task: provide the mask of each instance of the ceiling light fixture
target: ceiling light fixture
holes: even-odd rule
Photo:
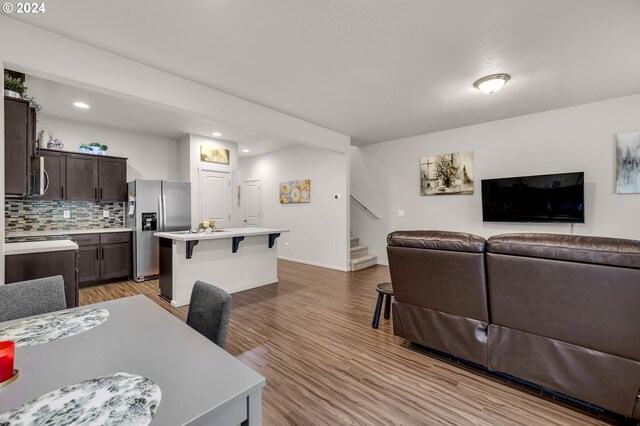
[[[484,93],[491,94],[498,91],[503,88],[505,84],[509,81],[511,75],[505,74],[495,74],[486,76],[478,80],[473,84],[475,88],[479,90]]]
[[[215,132],[211,134],[215,137],[220,137],[223,135],[219,132]]]
[[[74,102],[73,105],[78,108],[85,109],[89,109],[90,107],[89,105],[83,102],[77,101],[79,102]]]
[[[242,152],[244,153],[248,153],[251,151],[248,149],[242,149]]]

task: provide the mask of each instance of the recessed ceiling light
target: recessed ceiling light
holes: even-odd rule
[[[248,153],[251,151],[248,149],[242,149],[242,152],[244,153]]]
[[[219,132],[215,132],[211,134],[215,137],[220,137],[223,135]]]
[[[474,87],[484,93],[491,94],[498,91],[503,88],[505,84],[509,81],[510,77],[508,74],[494,74],[482,78],[478,80],[474,83]]]
[[[73,105],[78,108],[85,109],[89,109],[90,107],[89,105],[83,102],[81,102],[77,101],[79,102],[74,102]]]

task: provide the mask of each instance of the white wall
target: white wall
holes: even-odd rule
[[[331,151],[301,146],[297,146],[263,155],[241,159],[239,165],[239,182],[255,179],[261,179],[261,215],[263,227],[282,228],[289,229],[290,233],[284,233],[278,240],[278,257],[284,259],[345,271],[348,270],[348,195],[349,191],[348,172],[348,155]],[[311,179],[310,203],[283,205],[279,203],[279,183],[285,181]],[[340,194],[340,198],[336,201],[334,194]],[[288,250],[285,243],[289,243]]]
[[[240,222],[238,210],[237,195],[238,146],[237,143],[218,140],[195,135],[187,135],[178,141],[177,163],[179,180],[187,181],[191,181],[191,198],[192,228],[196,228],[200,221],[199,212],[199,170],[206,170],[230,173],[231,177],[232,195],[232,221],[235,227]],[[229,165],[200,161],[200,146],[205,144],[227,149],[230,151],[230,163]]]
[[[79,151],[80,144],[84,143],[97,142],[108,146],[108,155],[127,157],[127,182],[138,178],[177,180],[177,140],[171,138],[127,130],[67,120],[45,115],[40,115],[37,125],[37,132],[43,129],[53,132],[54,137],[62,140],[65,151]]]
[[[351,190],[375,211],[382,214],[382,220],[376,220],[353,201],[351,208],[351,232],[360,237],[362,242],[370,246],[370,252],[379,255],[379,263],[386,263],[386,235],[394,230],[433,229],[469,232],[486,237],[506,232],[538,232],[571,233],[571,224],[491,224],[482,222],[480,180],[490,178],[577,171],[585,171],[586,224],[575,224],[574,234],[593,235],[640,239],[640,194],[615,195],[615,134],[621,132],[640,130],[640,94],[621,98],[413,137],[352,149],[351,160]],[[419,159],[425,155],[474,150],[475,190],[473,195],[448,195],[420,197],[419,192]],[[405,217],[398,217],[397,210],[405,210]]]

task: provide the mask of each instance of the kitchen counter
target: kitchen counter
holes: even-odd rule
[[[161,295],[175,307],[188,305],[194,283],[199,280],[212,284],[230,293],[278,282],[277,269],[277,238],[283,233],[290,232],[285,229],[257,228],[228,228],[211,233],[161,232],[153,234],[159,238],[160,264],[160,276],[159,280]]]
[[[103,228],[81,229],[77,229],[37,231],[15,231],[6,233],[5,237],[21,237],[42,236],[65,235],[86,234],[103,233],[126,232],[130,232],[133,230],[130,228]]]
[[[154,235],[160,238],[166,238],[178,241],[212,240],[244,236],[256,236],[290,232],[286,229],[258,228],[226,228],[224,229],[217,229],[211,233],[191,233],[186,231],[174,232],[157,232]]]
[[[56,240],[54,241],[45,241],[27,242],[7,243],[4,247],[4,251],[5,255],[12,255],[36,253],[40,253],[71,250],[77,250],[79,245],[69,240]]]

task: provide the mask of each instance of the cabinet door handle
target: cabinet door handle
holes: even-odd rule
[[[104,260],[104,248],[101,248],[102,254],[102,260]]]
[[[99,250],[96,249],[95,254],[96,252],[96,260],[99,260]]]
[[[94,188],[94,197],[97,201],[98,197],[98,192],[97,188]]]
[[[102,201],[103,195],[103,188],[100,188],[100,198]]]
[[[64,186],[61,186],[61,198],[64,199]]]

